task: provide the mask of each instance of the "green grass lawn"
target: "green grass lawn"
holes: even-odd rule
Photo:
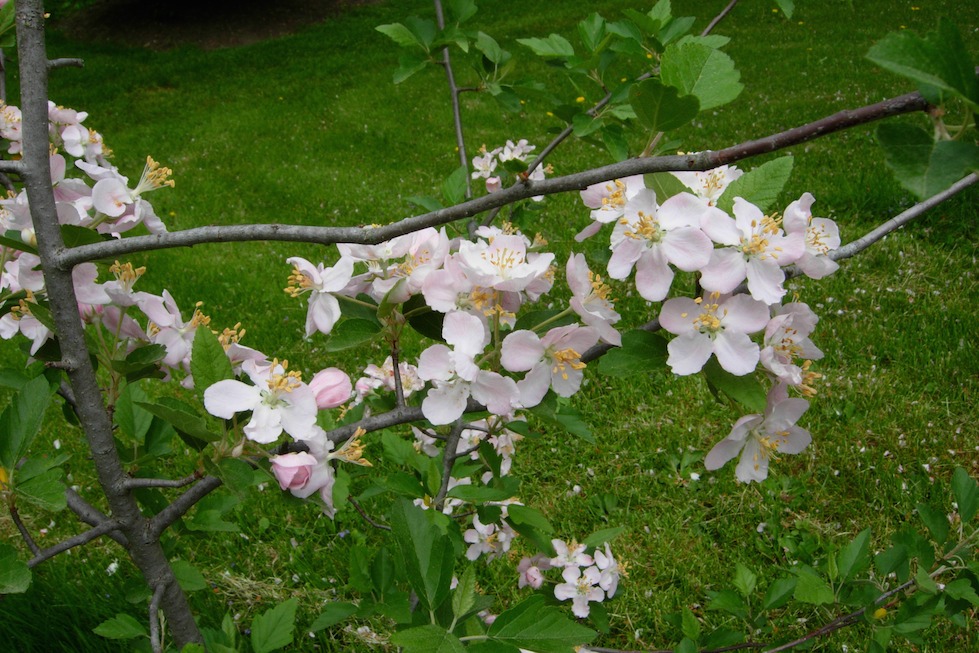
[[[915,505],[948,506],[944,485],[957,465],[979,475],[979,371],[977,194],[974,188],[892,235],[821,282],[794,280],[790,287],[822,317],[814,339],[827,355],[817,366],[825,381],[804,420],[815,441],[803,454],[779,460],[763,485],[737,485],[731,465],[710,474],[699,461],[740,415],[713,400],[703,380],[659,374],[622,380],[587,372],[587,387],[574,401],[593,427],[596,445],[554,430],[520,447],[514,468],[523,478],[521,497],[547,514],[561,538],[580,537],[606,526],[624,525],[614,549],[630,568],[609,608],[611,632],[600,645],[627,649],[662,648],[682,637],[666,616],[687,606],[715,626],[734,619],[706,609],[709,591],[728,588],[737,562],[752,569],[764,587],[795,561],[812,564],[868,526],[878,551],[903,524],[917,524]],[[148,154],[173,169],[177,187],[152,195],[153,206],[173,230],[203,225],[275,222],[317,225],[384,224],[413,213],[407,197],[434,193],[457,163],[445,77],[434,67],[395,87],[390,81],[399,51],[373,27],[430,12],[430,2],[412,0],[363,5],[294,36],[236,49],[152,51],[50,37],[48,55],[82,57],[86,68],[53,71],[50,98],[92,115],[86,123],[104,134],[120,170],[134,179]],[[773,10],[775,2],[742,2],[720,26],[747,88],[737,100],[679,131],[684,150],[717,149],[914,90],[863,58],[870,45],[891,31],[908,28],[924,34],[944,15],[956,19],[975,61],[979,59],[979,5],[954,0],[800,2],[791,21]],[[166,543],[171,552],[201,570],[211,589],[191,595],[203,626],[217,627],[226,612],[246,627],[255,612],[291,595],[301,597],[300,634],[330,599],[357,599],[346,587],[351,546],[372,541],[371,528],[352,512],[333,524],[310,506],[284,499],[273,484],[236,516],[240,534],[184,533]],[[336,364],[353,374],[384,356],[379,349],[327,355],[318,339],[302,342],[305,307],[282,292],[288,275],[287,256],[336,257],[330,249],[281,243],[200,246],[133,257],[149,269],[140,283],[147,292],[168,288],[185,311],[199,300],[217,328],[243,322],[249,345],[309,370]],[[90,633],[101,621],[124,611],[144,620],[144,603],[127,602],[141,582],[125,559],[114,576],[104,572],[120,550],[100,541],[37,568],[32,591],[0,602],[0,639],[11,652],[129,650]],[[848,242],[914,202],[885,168],[871,125],[790,148],[796,162],[781,207],[808,190],[816,196],[814,214],[835,218]],[[613,17],[624,7],[648,8],[647,4],[622,1],[523,3],[483,0],[475,23],[526,62],[527,73],[558,85],[561,78],[534,59],[515,39],[555,32],[571,35],[586,11]],[[523,137],[542,147],[559,124],[544,104],[529,102],[519,115],[503,113],[491,102],[469,93],[464,103],[469,151]],[[534,222],[563,263],[589,216],[575,196],[549,198]],[[44,436],[71,453],[71,482],[89,497],[95,480],[77,431],[52,417]],[[979,641],[975,624],[969,631],[938,627],[921,646],[895,642],[895,650],[972,651]],[[297,638],[296,651],[378,650],[340,628]],[[517,556],[480,569],[480,584],[498,590],[503,606],[524,595],[515,586]],[[608,162],[604,152],[588,144],[567,143],[551,159],[558,175]],[[866,651],[867,629],[855,625],[817,643],[814,651]],[[50,542],[78,530],[68,512],[26,516],[34,528],[48,527]],[[727,2],[674,0],[676,14],[696,14],[698,32]],[[625,326],[642,324],[656,312],[618,286]],[[800,610],[792,634],[802,634],[836,616],[827,609]],[[23,361],[15,347],[5,343],[0,355],[8,366]],[[189,457],[170,470],[175,477],[191,472]],[[16,533],[4,515],[0,531],[13,540]],[[369,625],[382,632],[391,625],[375,619]],[[926,125],[925,117],[898,118]]]

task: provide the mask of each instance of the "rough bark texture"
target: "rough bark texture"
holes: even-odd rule
[[[78,313],[70,267],[53,265],[57,253],[64,250],[50,179],[47,92],[48,63],[45,49],[43,8],[40,0],[17,0],[17,36],[20,59],[24,181],[30,204],[51,309],[62,354],[62,365],[68,376],[75,401],[75,407],[86,436],[98,477],[112,513],[127,541],[126,551],[151,587],[165,586],[161,606],[177,646],[202,640],[187,602],[159,542],[159,536],[153,533],[125,482],[126,475],[117,454],[113,438],[111,422],[91,363]]]

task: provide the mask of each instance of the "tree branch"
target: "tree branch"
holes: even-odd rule
[[[348,501],[368,524],[377,529],[391,531],[392,529],[390,526],[377,522],[370,517],[357,501],[350,497],[348,497]]]
[[[12,520],[16,526],[26,544],[30,550],[35,556],[40,554],[41,550],[20,518],[18,508],[14,505],[9,505],[9,512]]]
[[[21,159],[16,161],[8,160],[0,160],[0,172],[5,173],[14,173],[20,175],[24,174],[25,167]]]
[[[208,494],[222,485],[221,479],[214,476],[205,476],[192,487],[181,495],[165,508],[149,520],[148,533],[153,537],[159,537],[165,529],[185,514],[199,501]]]
[[[445,47],[442,52],[443,56],[443,64],[451,96],[456,143],[459,154],[460,165],[467,168],[465,197],[468,199],[472,197],[471,179],[468,173],[469,160],[466,151],[459,98],[460,90],[455,81],[450,58],[449,48]],[[443,31],[445,25],[443,10],[441,0],[433,0],[434,4],[438,28]]]
[[[433,501],[433,505],[436,510],[441,510],[447,493],[451,476],[451,472],[455,461],[458,457],[458,446],[461,434],[466,425],[460,417],[453,426],[446,441],[443,454],[443,474],[440,488],[436,496]]]
[[[159,609],[165,590],[165,584],[161,582],[156,585],[149,605],[150,641],[153,653],[161,653],[163,649],[162,646],[160,628]]]
[[[103,535],[107,535],[111,532],[119,529],[120,525],[116,520],[106,520],[85,532],[74,536],[42,551],[42,550],[35,551],[35,555],[27,564],[28,567],[32,568],[53,557],[76,546],[84,544]]]
[[[701,32],[701,36],[706,36],[710,34],[719,22],[720,23],[734,7],[737,4],[738,0],[731,0],[727,6],[721,10],[718,15],[714,17],[704,30]]]
[[[180,488],[189,485],[203,476],[200,472],[196,473],[181,479],[165,479],[143,478],[125,478],[124,485],[126,489],[144,488]]]
[[[68,508],[78,516],[81,521],[92,526],[99,526],[104,523],[114,521],[86,501],[75,491],[68,486],[65,491]],[[128,547],[128,540],[123,533],[116,531],[110,531],[105,534],[123,547]]]
[[[213,226],[116,240],[60,249],[54,253],[52,262],[61,269],[67,270],[82,262],[104,258],[119,257],[138,252],[209,243],[264,241],[302,242],[320,244],[352,243],[357,244],[378,244],[398,236],[449,223],[534,196],[581,190],[593,184],[638,174],[671,171],[704,171],[762,154],[776,151],[855,126],[897,115],[926,110],[929,105],[919,93],[911,93],[853,110],[845,110],[805,125],[762,138],[738,144],[721,150],[629,160],[569,175],[538,181],[528,180],[497,192],[450,207],[406,218],[381,227],[323,227],[271,224]]]
[[[52,69],[64,67],[73,67],[84,68],[84,60],[77,58],[56,58],[48,61],[48,68]]]

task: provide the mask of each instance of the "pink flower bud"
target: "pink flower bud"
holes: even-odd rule
[[[315,396],[316,404],[319,409],[329,409],[337,407],[347,402],[350,398],[353,389],[350,379],[346,373],[336,368],[328,368],[316,373],[308,384]]]
[[[309,453],[302,452],[273,456],[270,460],[273,472],[282,490],[298,490],[303,488],[308,482],[312,474],[313,469],[317,464],[316,458]]]
[[[488,177],[486,180],[486,189],[488,193],[493,193],[499,191],[501,188],[501,181],[500,177]]]

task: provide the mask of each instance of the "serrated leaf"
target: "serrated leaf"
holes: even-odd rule
[[[398,632],[391,636],[392,643],[403,648],[404,653],[464,653],[466,649],[458,638],[441,627],[434,625],[425,625]]]
[[[765,163],[750,171],[746,172],[729,184],[722,195],[718,200],[717,207],[729,213],[732,211],[735,197],[740,197],[755,205],[763,212],[770,210],[781,193],[791,175],[794,159],[790,156],[785,156]]]
[[[255,617],[251,625],[251,642],[254,653],[267,653],[286,646],[292,643],[298,599],[291,598]]]
[[[192,565],[188,562],[183,560],[174,560],[171,563],[175,576],[182,590],[186,592],[192,592],[206,589],[208,585],[203,575]]]
[[[747,614],[747,608],[743,598],[737,593],[732,590],[723,590],[714,594],[713,595],[707,607],[708,610],[721,611],[726,612],[740,618],[746,618]]]
[[[927,594],[935,595],[939,590],[938,585],[934,579],[928,574],[927,570],[919,567],[915,575],[915,584],[919,590]]]
[[[476,591],[475,567],[472,565],[468,565],[453,593],[452,600],[452,608],[454,617],[459,620],[469,613],[475,603]]]
[[[700,103],[698,98],[691,94],[681,94],[680,90],[674,86],[664,84],[658,79],[650,78],[632,86],[629,93],[630,103],[641,124],[652,132],[663,132],[678,128],[692,121],[700,112]]]
[[[153,420],[153,415],[136,404],[147,400],[147,396],[138,383],[130,383],[123,388],[116,403],[113,413],[113,418],[121,433],[127,437],[129,441],[142,444]]]
[[[960,578],[946,584],[944,590],[945,594],[954,599],[963,600],[967,601],[975,606],[979,606],[979,597],[968,578]]]
[[[605,35],[605,19],[597,13],[593,13],[586,18],[579,22],[578,27],[579,33],[585,46],[589,51],[594,52],[598,49],[602,42]]]
[[[644,181],[645,187],[651,189],[655,192],[657,202],[661,204],[671,197],[683,192],[689,192],[689,190],[674,174],[667,172],[661,172],[659,173],[652,173],[644,175]]]
[[[870,563],[869,545],[871,532],[869,528],[862,530],[838,555],[838,568],[840,576],[843,580],[850,580],[869,567]]]
[[[337,324],[324,345],[324,349],[328,352],[336,352],[351,348],[369,342],[381,331],[381,327],[374,322],[362,319],[344,319]]]
[[[791,19],[793,15],[794,11],[794,0],[774,0],[786,18]]]
[[[597,548],[611,541],[626,530],[624,526],[602,529],[593,533],[584,539],[583,543],[587,546]]]
[[[128,614],[117,614],[116,616],[107,620],[96,626],[93,630],[96,634],[109,639],[131,639],[141,637],[148,637],[147,629],[138,621]]]
[[[480,31],[477,35],[475,46],[491,63],[498,65],[504,63],[507,57],[505,52],[499,45],[495,39],[484,32]]]
[[[635,330],[623,334],[621,347],[612,349],[599,359],[598,370],[603,375],[615,377],[624,377],[640,374],[648,374],[654,371],[665,369],[668,354],[667,349],[668,342],[656,333],[640,330]]]
[[[444,208],[440,201],[436,198],[431,196],[413,196],[406,198],[408,202],[428,211],[435,211]]]
[[[685,637],[690,640],[695,644],[700,637],[701,627],[700,622],[690,609],[684,606],[681,616],[681,621],[682,625],[681,629]],[[695,645],[694,652],[697,650]]]
[[[103,235],[92,229],[75,225],[61,225],[60,229],[65,246],[70,248],[85,245],[99,243],[103,242],[105,239]]]
[[[976,480],[972,479],[964,468],[959,467],[954,471],[951,483],[952,490],[958,507],[958,512],[962,522],[967,523],[972,520],[976,513],[979,506],[979,491]]]
[[[404,25],[400,23],[379,25],[374,29],[387,36],[400,46],[407,47],[421,44],[417,37]]]
[[[899,182],[921,200],[944,190],[973,170],[979,169],[979,147],[974,143],[959,141],[935,141],[932,136],[922,129],[912,125],[886,123],[877,128],[877,139],[885,153],[885,160]]]
[[[64,474],[63,469],[57,468],[49,470],[22,483],[18,483],[15,488],[16,493],[25,500],[44,510],[55,512],[66,508],[65,484],[61,481]]]
[[[966,100],[974,110],[979,110],[979,85],[971,59],[959,32],[952,21],[943,17],[937,30],[929,33],[923,38],[909,31],[893,32],[874,45],[867,54],[867,58],[888,70],[928,86],[953,94]]]
[[[757,575],[740,562],[736,564],[735,576],[732,583],[742,596],[747,598],[754,591],[757,580]]]
[[[157,403],[143,402],[137,402],[136,405],[144,409],[173,426],[178,432],[182,432],[203,443],[212,442],[218,440],[220,436],[209,431],[205,420],[196,413],[193,407],[173,398],[163,397]]]
[[[544,596],[535,595],[500,614],[487,631],[487,636],[493,641],[531,650],[540,653],[568,653],[574,646],[586,644],[597,636],[596,632],[588,628],[581,626],[567,618],[559,608],[546,606]]]
[[[823,578],[811,569],[804,567],[798,570],[798,581],[793,595],[795,599],[801,602],[814,605],[830,604],[835,603],[836,599],[832,590]]]
[[[446,5],[450,15],[456,23],[460,24],[466,21],[476,14],[477,10],[477,6],[473,0],[448,0]]]
[[[531,38],[517,39],[517,42],[528,47],[537,55],[546,58],[573,57],[574,53],[573,46],[565,38],[558,34],[552,34],[545,39],[539,38]]]
[[[29,587],[32,580],[32,574],[26,563],[19,559],[16,549],[6,544],[0,544],[0,595],[7,594],[24,593]]]
[[[726,395],[753,413],[758,414],[764,414],[767,403],[767,397],[764,387],[754,375],[736,376],[723,369],[713,356],[704,367],[703,372],[710,386]]]
[[[192,346],[191,371],[193,376],[195,390],[203,402],[203,394],[207,388],[220,381],[235,378],[231,363],[222,345],[212,331],[208,328],[197,328]]]
[[[11,402],[0,416],[0,464],[7,469],[13,469],[21,458],[27,453],[40,428],[53,391],[46,377],[42,375],[28,381],[14,396]]]
[[[553,393],[548,393],[540,404],[531,409],[531,413],[544,420],[565,430],[571,434],[577,436],[594,445],[595,440],[588,425],[579,411],[571,406],[561,403]]]
[[[465,198],[466,188],[466,184],[468,177],[468,166],[463,165],[455,169],[444,181],[441,188],[442,195],[446,202],[449,206],[461,203]]]
[[[416,52],[404,52],[399,57],[399,66],[393,74],[392,78],[393,84],[399,84],[423,69],[428,65],[429,61],[427,57]]]
[[[699,43],[683,43],[668,46],[663,53],[661,61],[661,79],[664,84],[677,88],[684,95],[692,95],[698,98],[700,111],[707,111],[735,100],[744,88],[740,81],[740,74],[731,58],[723,52]]]
[[[309,629],[312,632],[317,632],[326,628],[332,627],[357,612],[358,607],[352,603],[342,602],[335,602],[327,605],[326,607],[314,621]]]
[[[762,606],[763,610],[771,610],[779,608],[787,604],[794,592],[798,581],[797,578],[789,576],[778,579],[770,584],[763,599]]]
[[[949,524],[945,514],[941,511],[932,508],[926,504],[918,504],[916,508],[919,516],[928,529],[931,534],[933,539],[940,545],[946,541],[949,533]]]
[[[448,596],[455,560],[455,554],[448,536],[435,520],[442,517],[441,513],[423,510],[404,499],[398,499],[392,508],[391,517],[392,532],[405,564],[408,580],[426,610],[436,610]]]

